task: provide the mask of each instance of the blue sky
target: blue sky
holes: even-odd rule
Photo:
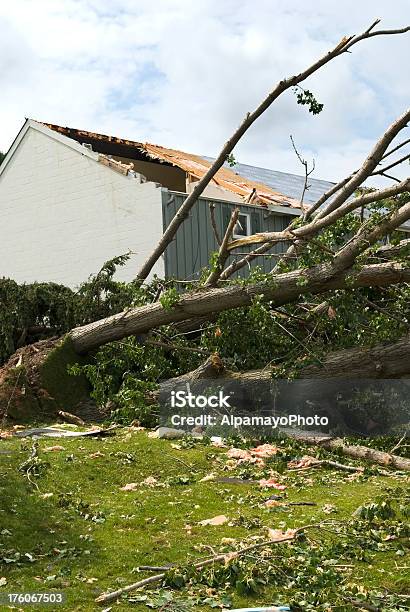
[[[279,79],[305,67],[347,34],[358,33],[379,17],[383,28],[408,26],[409,0],[380,1],[322,0],[311,2],[291,0],[150,0],[15,0],[0,4],[0,83],[2,94],[2,109],[0,115],[0,149],[6,150],[26,117],[155,143],[211,156],[215,155],[248,110],[252,110]],[[300,174],[301,168],[292,150],[289,135],[293,135],[301,154],[316,161],[315,177],[334,180],[353,170],[363,159],[378,136],[408,105],[410,90],[408,59],[410,55],[410,35],[376,39],[365,42],[318,73],[305,84],[325,106],[322,114],[312,117],[288,92],[250,131],[234,152],[238,161]]]

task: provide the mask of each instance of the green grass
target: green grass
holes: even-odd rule
[[[64,590],[68,602],[57,610],[84,611],[101,609],[93,601],[103,591],[119,588],[150,574],[134,572],[139,565],[185,564],[210,554],[210,547],[220,551],[222,538],[234,538],[239,541],[266,533],[266,528],[292,528],[333,518],[342,524],[352,520],[352,514],[360,505],[372,502],[387,487],[403,485],[403,478],[368,475],[352,480],[349,473],[324,469],[292,474],[283,469],[284,463],[272,464],[282,473],[278,476],[286,485],[286,501],[314,501],[318,505],[268,509],[260,502],[275,491],[265,492],[256,485],[227,484],[199,481],[210,472],[231,476],[225,469],[225,450],[199,444],[191,448],[175,449],[172,442],[150,438],[144,433],[128,432],[124,428],[111,438],[43,440],[39,441],[38,456],[49,464],[38,477],[31,476],[34,486],[18,468],[30,455],[32,441],[0,440],[0,576],[8,580],[0,590],[8,592]],[[386,543],[385,550],[367,554],[367,561],[349,560],[340,561],[354,568],[340,568],[341,581],[354,582],[369,588],[387,588],[394,592],[405,592],[409,587],[405,568],[410,562],[396,553],[402,544],[394,540]],[[287,603],[292,595],[288,590],[271,586],[259,595],[233,595],[233,606]],[[316,530],[306,545],[316,547],[318,542],[344,542],[342,536]],[[119,488],[130,482],[140,482],[151,475],[167,486],[142,486],[134,492],[122,492]],[[197,522],[223,513],[238,524],[209,527],[199,526]],[[124,601],[113,605],[113,610],[146,609],[143,604]],[[65,448],[57,452],[44,452],[44,448],[58,444]],[[337,511],[327,515],[322,508],[331,503]],[[3,558],[11,559],[16,552],[20,553],[19,561],[6,563]],[[276,555],[280,548],[290,550],[289,545],[274,546]],[[99,451],[104,456],[90,457]],[[40,608],[25,606],[24,610]]]

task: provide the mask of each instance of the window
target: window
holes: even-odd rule
[[[238,215],[238,220],[234,228],[233,233],[233,238],[239,238],[251,235],[251,231],[250,216],[249,214],[242,213]]]

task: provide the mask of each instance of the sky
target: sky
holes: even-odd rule
[[[409,0],[317,0],[310,2],[294,0],[14,0],[0,3],[0,150],[6,151],[27,117],[58,124],[161,145],[215,157],[247,112],[253,110],[279,80],[303,69],[336,44],[343,36],[361,32],[379,17],[383,28],[400,28],[410,24]],[[357,167],[389,124],[405,110],[410,97],[410,38],[409,34],[377,38],[359,43],[353,50],[328,65],[303,84],[325,106],[321,114],[314,116],[297,104],[294,92],[285,93],[252,127],[235,149],[235,158],[240,162],[287,172],[304,173],[290,142],[291,134],[303,158],[315,161],[315,178],[338,180]]]

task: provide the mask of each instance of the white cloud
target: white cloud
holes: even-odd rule
[[[311,4],[294,0],[255,0],[193,1],[189,0],[40,0],[15,0],[0,4],[0,57],[2,104],[0,119],[0,150],[8,147],[26,116],[71,126],[154,142],[199,153],[214,155],[247,111],[253,109],[278,79],[303,68],[337,42],[343,35],[361,31],[377,17],[383,17],[383,27],[403,27],[408,13],[408,0],[396,0],[394,10],[382,0],[353,1],[317,0]],[[410,39],[410,35],[365,41],[305,83],[325,105],[324,112],[315,118],[297,104],[293,94],[285,94],[249,132],[237,148],[236,157],[242,162],[294,172],[301,172],[288,138],[291,132],[304,155],[316,157],[316,177],[335,179],[354,169],[366,155],[373,142],[389,123],[404,110],[409,97],[410,85],[402,74],[410,49]]]

